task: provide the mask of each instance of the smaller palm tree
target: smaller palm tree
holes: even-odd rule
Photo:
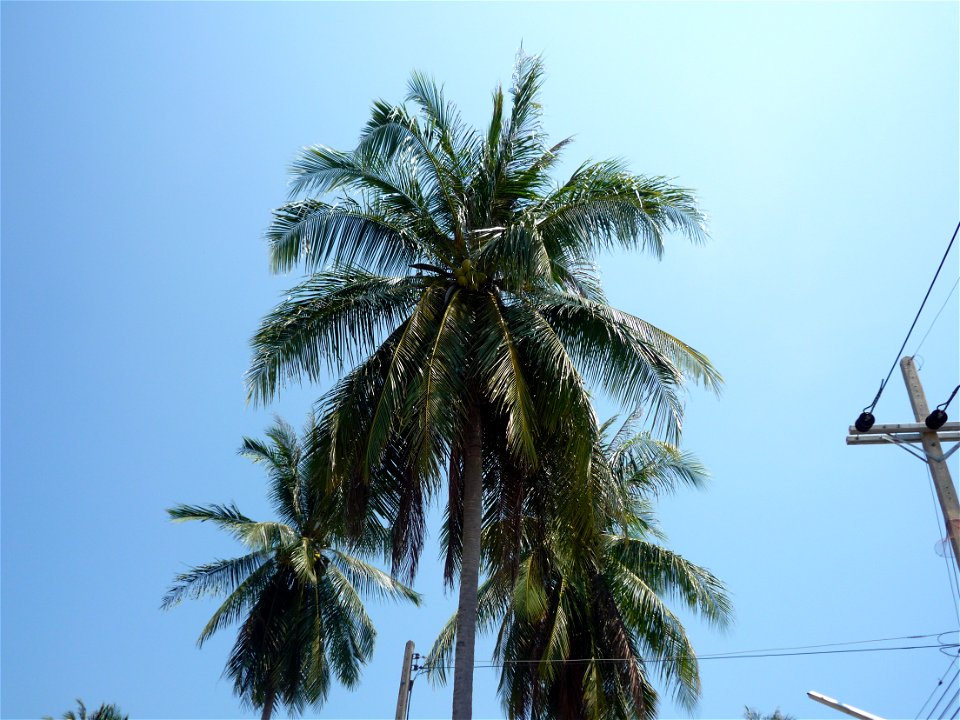
[[[167,511],[174,521],[208,521],[234,535],[249,551],[240,557],[205,564],[177,575],[161,606],[167,609],[190,597],[227,596],[198,636],[200,646],[218,630],[240,621],[240,628],[223,674],[233,680],[235,692],[249,706],[262,710],[262,719],[268,720],[279,703],[297,715],[308,705],[319,704],[327,697],[332,672],[348,688],[358,683],[361,666],[372,654],[375,630],[361,600],[361,594],[420,603],[418,594],[353,554],[383,556],[389,547],[389,533],[372,514],[347,532],[344,494],[330,480],[321,434],[312,416],[301,439],[289,425],[278,419],[267,433],[269,442],[245,438],[239,453],[266,467],[269,475],[269,495],[280,521],[258,522],[243,515],[235,505],[177,506]]]
[[[62,720],[129,720],[129,716],[123,713],[117,705],[104,703],[91,713],[88,714],[87,709],[83,701],[79,698],[77,698],[78,711],[69,710],[62,715]],[[54,720],[49,716],[45,716],[42,720]]]
[[[493,511],[484,530],[488,577],[479,590],[480,628],[498,631],[494,659],[503,666],[499,690],[509,718],[653,720],[659,698],[650,677],[651,670],[683,706],[693,709],[701,689],[695,652],[678,617],[667,607],[666,599],[676,600],[712,623],[723,627],[731,617],[730,603],[722,584],[708,571],[659,545],[664,537],[657,527],[650,498],[681,483],[700,486],[706,474],[694,458],[636,431],[631,418],[617,433],[595,444],[590,476],[581,483],[569,477],[569,466],[545,460],[523,504],[526,510],[520,533],[522,549],[516,565],[503,561],[496,551],[506,528]],[[435,680],[443,681],[455,633],[455,622],[451,618],[432,648],[426,664]]]

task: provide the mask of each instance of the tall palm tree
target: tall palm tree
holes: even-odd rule
[[[509,718],[580,720],[635,718],[653,720],[659,697],[648,675],[649,665],[683,705],[692,710],[700,691],[696,655],[678,618],[668,608],[664,598],[675,598],[720,627],[730,619],[730,604],[721,584],[711,573],[662,547],[650,502],[652,496],[682,483],[699,485],[706,476],[697,461],[668,444],[652,440],[647,433],[634,434],[628,421],[615,435],[596,446],[590,477],[575,485],[540,476],[524,502],[527,516],[523,524],[520,557],[516,570],[500,562],[495,551],[504,529],[495,514],[489,514],[486,529],[488,578],[479,590],[481,627],[498,632],[494,659],[503,666],[499,691]],[[426,664],[435,680],[444,681],[456,624],[452,617],[430,651]],[[589,503],[596,515],[592,539],[570,521],[566,508],[570,503]],[[538,474],[565,471],[544,461]]]
[[[245,437],[240,453],[268,469],[270,499],[280,520],[260,523],[244,516],[235,505],[179,505],[167,511],[173,520],[211,522],[243,542],[249,552],[237,558],[215,561],[177,575],[161,606],[169,609],[184,599],[213,595],[227,596],[198,636],[200,647],[214,632],[240,621],[236,642],[226,664],[225,675],[233,680],[235,692],[249,705],[262,711],[262,719],[268,720],[278,704],[284,704],[290,712],[300,713],[305,706],[325,700],[332,672],[343,685],[352,686],[358,681],[361,666],[371,655],[376,632],[359,596],[364,594],[419,603],[419,595],[351,553],[382,554],[388,547],[389,535],[373,516],[368,516],[361,528],[347,537],[343,519],[344,500],[314,444],[320,440],[312,417],[300,439],[291,427],[279,419],[267,433],[269,443]]]
[[[521,54],[516,65],[509,109],[502,88],[494,91],[492,118],[482,131],[468,126],[437,85],[419,72],[412,75],[407,99],[419,112],[378,100],[355,150],[343,152],[320,146],[307,147],[293,165],[292,200],[276,210],[268,234],[274,271],[285,271],[299,265],[312,274],[264,319],[253,340],[254,354],[247,381],[255,401],[268,402],[286,380],[321,379],[325,370],[348,372],[321,402],[335,474],[348,482],[357,513],[361,511],[373,477],[389,474],[401,489],[401,514],[393,523],[394,569],[414,573],[423,535],[423,505],[448,475],[451,555],[460,583],[453,718],[470,718],[480,542],[483,467],[497,461],[506,479],[538,466],[540,446],[549,435],[566,437],[569,464],[588,464],[596,427],[586,386],[593,384],[626,404],[650,406],[652,427],[675,439],[681,424],[680,390],[686,378],[716,388],[721,378],[703,355],[643,320],[608,306],[593,267],[595,253],[604,248],[641,249],[660,256],[665,234],[677,230],[698,241],[703,237],[702,217],[691,194],[661,178],[632,175],[618,161],[585,162],[564,182],[554,183],[550,175],[569,139],[549,146],[540,122],[541,59]]]

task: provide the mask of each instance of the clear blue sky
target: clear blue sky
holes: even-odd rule
[[[702,248],[674,238],[662,263],[634,254],[603,259],[604,281],[613,303],[669,330],[708,354],[728,380],[721,400],[694,390],[688,399],[685,447],[698,454],[714,474],[708,491],[679,493],[658,508],[673,548],[725,579],[736,602],[737,623],[724,635],[690,620],[690,632],[701,653],[826,643],[955,630],[959,618],[935,544],[942,535],[925,466],[897,448],[844,446],[845,429],[872,398],[912,319],[958,218],[958,5],[954,3],[671,4],[77,4],[4,2],[2,21],[2,718],[34,718],[67,710],[75,699],[116,702],[137,718],[246,718],[220,673],[233,637],[227,633],[198,651],[193,643],[213,605],[197,603],[160,613],[160,598],[176,571],[237,549],[209,527],[171,526],[163,510],[176,502],[236,501],[251,517],[269,516],[261,473],[235,454],[242,435],[260,435],[275,411],[299,426],[321,386],[289,389],[269,409],[246,407],[242,380],[251,332],[297,275],[271,277],[262,232],[286,192],[286,165],[306,143],[351,148],[373,98],[401,99],[410,70],[435,73],[473,122],[486,118],[494,83],[507,82],[518,46],[547,58],[546,126],[555,138],[575,134],[568,167],[584,158],[623,157],[636,172],[667,175],[696,190],[711,219],[712,242]],[[949,663],[935,650],[703,662],[700,718],[737,718],[744,704],[818,719],[840,716],[804,697],[813,688],[889,718],[913,717]],[[404,641],[427,648],[452,608],[434,564],[426,560],[416,586],[429,599],[423,609],[372,606],[380,631],[376,655],[356,693],[335,689],[320,717],[392,717]],[[921,349],[923,378],[932,404],[943,401],[958,381],[958,309],[954,294]],[[449,692],[419,682],[413,694],[413,717],[449,717]],[[955,248],[907,350],[912,352],[959,273]],[[881,423],[912,420],[898,372],[875,413]],[[475,717],[500,717],[495,670],[479,669]],[[684,717],[667,699],[663,717]]]

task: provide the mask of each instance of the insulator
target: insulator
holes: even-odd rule
[[[867,432],[872,428],[875,422],[875,418],[873,414],[869,412],[862,412],[855,423],[856,429],[861,432]]]
[[[932,430],[937,430],[943,426],[947,421],[948,417],[945,411],[937,408],[926,417],[925,421],[925,425]]]

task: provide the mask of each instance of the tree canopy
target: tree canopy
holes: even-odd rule
[[[691,193],[662,178],[633,175],[621,161],[586,162],[560,183],[550,176],[570,139],[550,144],[542,126],[539,96],[545,72],[540,58],[520,53],[508,102],[502,89],[493,91],[491,120],[484,129],[471,128],[435,82],[419,72],[410,77],[406,105],[376,101],[355,149],[345,152],[318,145],[305,148],[292,166],[291,201],[276,210],[268,235],[274,271],[301,267],[310,274],[264,319],[253,339],[254,354],[247,378],[251,398],[270,401],[284,382],[346,372],[319,405],[334,475],[348,486],[354,514],[362,513],[375,475],[388,478],[399,491],[398,513],[393,521],[393,570],[414,574],[422,545],[425,504],[448,475],[448,579],[458,573],[460,586],[453,716],[470,718],[484,472],[491,471],[513,484],[539,466],[545,446],[555,455],[563,446],[566,466],[586,471],[597,432],[588,389],[593,385],[626,405],[647,407],[651,429],[676,440],[682,424],[682,385],[689,380],[717,389],[721,379],[706,357],[658,327],[607,305],[594,265],[596,253],[613,247],[663,253],[665,235],[675,230],[698,242],[704,237],[703,218]]]

